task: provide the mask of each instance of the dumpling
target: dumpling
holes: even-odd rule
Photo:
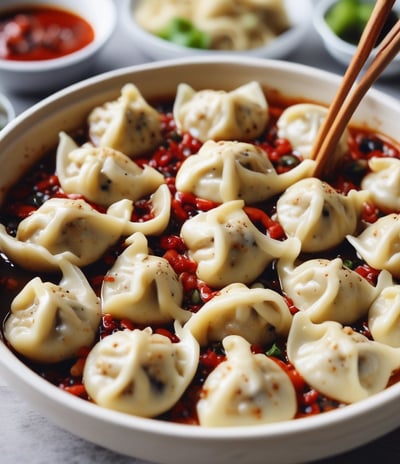
[[[328,112],[327,108],[321,105],[306,103],[301,103],[290,106],[283,111],[277,122],[278,132],[279,137],[287,140],[291,143],[293,150],[304,158],[309,158],[312,152],[314,144],[321,126]],[[347,143],[349,131],[345,130],[339,141],[332,159],[333,164],[344,155],[348,148]]]
[[[268,104],[260,84],[254,81],[229,92],[217,90],[204,90],[196,91],[191,87],[184,83],[179,84],[173,108],[173,114],[179,132],[188,132],[194,137],[203,142],[210,140],[239,140],[246,141],[257,137],[264,131],[269,119]]]
[[[93,109],[88,116],[89,136],[95,146],[105,147],[109,147],[119,151],[132,158],[136,158],[146,154],[157,147],[162,142],[161,121],[161,117],[159,113],[147,103],[136,86],[131,84],[126,84],[122,87],[120,96],[117,100],[108,102]]]
[[[361,257],[372,267],[379,270],[386,269],[396,278],[400,278],[400,214],[393,213],[380,218],[374,223],[368,226],[361,234],[356,237],[349,235],[347,239]]]
[[[357,229],[363,204],[368,200],[369,196],[368,192],[361,192],[353,190],[346,196],[337,192],[328,184],[316,178],[307,178],[299,181],[288,188],[278,199],[276,207],[276,219],[282,226],[287,236],[297,237],[301,242],[303,252],[315,252],[327,250],[340,244],[348,234],[353,234]]]
[[[139,0],[135,7],[134,14],[135,20],[145,29],[157,35],[162,30],[175,18],[184,18],[191,19],[194,6],[196,2],[192,0],[177,1],[153,0]]]
[[[112,334],[99,341],[90,352],[86,361],[83,374],[83,382],[88,393],[95,403],[107,408],[143,417],[154,417],[167,411],[177,402],[193,378],[198,365],[199,353],[199,347],[196,341],[189,332],[175,323],[176,333],[180,341],[174,344],[167,336],[153,333],[151,328],[119,331]]]
[[[334,321],[328,321],[321,324],[313,324],[307,314],[300,312],[294,316],[287,344],[287,352],[289,360],[300,374],[313,388],[327,396],[345,403],[353,403],[364,399],[384,389],[387,385],[392,372],[400,367],[400,350],[368,339],[368,338]]]
[[[392,285],[382,290],[381,294],[375,299],[370,308],[368,314],[368,327],[374,340],[384,344],[398,348],[400,348],[400,285]]]
[[[361,186],[364,189],[370,192],[373,201],[381,210],[389,212],[400,212],[400,160],[395,158],[385,157],[374,157],[369,160],[368,164],[371,171],[362,179]]]
[[[11,312],[5,323],[4,332],[7,340],[16,351],[32,360],[47,363],[53,363],[65,360],[76,356],[79,349],[83,347],[90,347],[94,343],[101,317],[101,313],[99,300],[90,286],[80,269],[66,261],[61,261],[60,265],[63,275],[58,285],[51,282],[43,282],[40,277],[36,277],[29,281],[11,303]]]
[[[249,343],[240,336],[230,335],[223,340],[223,345],[228,359],[219,364],[207,377],[203,386],[203,394],[197,404],[197,411],[200,425],[208,427],[242,426],[262,424],[287,420],[294,418],[297,408],[296,392],[292,383],[287,374],[272,360],[263,354],[253,354]]]
[[[150,197],[151,210],[148,218],[145,220],[132,221],[132,217],[135,211],[135,206],[132,200],[124,199],[112,204],[107,210],[108,214],[120,219],[123,224],[123,235],[129,235],[140,232],[146,235],[160,235],[167,227],[169,223],[171,211],[171,194],[167,184],[161,184],[158,188]]]
[[[183,297],[182,285],[174,271],[166,259],[149,254],[146,237],[142,233],[137,233],[128,239],[129,246],[122,252],[106,275],[102,285],[101,295],[102,299],[102,311],[121,319],[127,319],[140,324],[151,324],[166,323],[176,319],[184,323],[191,314],[180,307]]]
[[[392,284],[391,274],[384,272],[380,273],[376,287],[372,285],[358,273],[345,267],[341,258],[330,259],[311,259],[296,266],[288,260],[279,260],[277,267],[280,281],[284,291],[298,309],[307,314],[313,322],[318,323],[331,320],[346,324],[353,323],[366,314],[372,303],[384,288]]]
[[[16,238],[9,236],[4,227],[0,227],[0,248],[7,256],[23,268],[36,271],[47,271],[57,269],[57,259],[66,259],[80,267],[93,263],[101,257],[108,247],[117,242],[123,232],[126,221],[120,219],[109,214],[101,214],[82,199],[52,198],[43,203],[35,212],[21,221],[18,227]]]
[[[151,194],[164,182],[162,174],[148,166],[141,168],[132,160],[122,153],[112,148],[104,146],[100,147],[94,147],[88,143],[79,148],[71,137],[61,131],[57,154],[56,170],[62,189],[69,194],[80,194],[90,201],[103,206],[109,206],[113,203],[125,198],[134,201]]]
[[[280,336],[287,336],[292,318],[290,311],[283,297],[273,290],[262,288],[250,288],[240,283],[234,283],[222,289],[220,293],[202,306],[201,310],[194,314],[186,325],[202,346],[217,341],[222,341],[227,335],[239,335],[252,344],[270,344]]]
[[[209,140],[201,148],[198,154],[190,156],[184,161],[176,176],[176,186],[178,190],[192,193],[199,197],[204,198],[220,203],[239,199],[243,199],[247,205],[266,200],[274,195],[283,191],[289,186],[304,177],[311,176],[316,162],[309,160],[303,161],[300,165],[285,173],[278,175],[266,154],[261,148],[248,143],[232,141],[224,141],[216,142]]]
[[[250,283],[256,279],[273,259],[281,257],[289,250],[299,249],[298,239],[289,239],[283,242],[272,239],[258,230],[253,224],[243,209],[244,203],[241,199],[235,201],[227,202],[207,212],[201,213],[185,222],[181,229],[181,235],[189,251],[189,255],[197,264],[197,277],[211,286],[218,287],[223,287],[235,282]]]
[[[194,10],[191,15],[197,28],[207,33],[211,41],[210,48],[222,50],[247,50],[265,45],[290,27],[289,21],[285,5],[282,0],[255,0],[244,0],[236,1],[224,0],[220,1],[210,0],[202,0],[201,2],[193,0]]]

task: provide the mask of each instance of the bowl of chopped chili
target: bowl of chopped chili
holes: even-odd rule
[[[285,464],[312,461],[350,450],[392,431],[400,425],[399,345],[371,333],[381,308],[398,287],[399,273],[376,268],[354,251],[343,234],[340,243],[315,250],[312,235],[310,248],[301,254],[299,241],[285,224],[280,199],[290,215],[308,204],[322,204],[320,216],[323,225],[340,211],[346,215],[321,234],[322,241],[357,215],[359,229],[352,229],[353,238],[388,215],[394,228],[396,206],[386,212],[360,188],[362,179],[373,171],[369,161],[400,162],[398,101],[374,89],[364,98],[348,128],[346,146],[329,186],[314,190],[319,181],[308,174],[307,150],[291,136],[317,121],[316,102],[326,109],[340,85],[341,76],[295,63],[253,58],[209,57],[160,61],[108,72],[56,92],[14,119],[0,134],[0,220],[0,370],[8,385],[56,424],[87,440],[129,456],[163,464],[195,464],[266,463]],[[297,298],[342,287],[347,294],[330,299],[329,315],[311,321],[312,316]],[[125,183],[133,175],[150,175],[152,186],[133,200]],[[273,183],[254,191],[253,180],[262,174],[286,184],[261,200]],[[134,313],[123,313],[133,302],[123,292],[136,287],[140,302]],[[294,197],[293,205],[282,200],[295,184],[311,182]],[[202,266],[230,249],[223,271],[215,265]],[[209,163],[222,159],[227,148],[228,175]],[[310,263],[310,257],[316,258],[306,270],[304,282],[295,259]],[[323,285],[334,267],[340,273],[333,285]],[[292,119],[285,110],[296,110],[294,130],[285,130]],[[221,136],[221,116],[234,131]],[[265,304],[272,319],[267,324],[259,317]],[[367,312],[376,300],[378,304],[370,320]],[[219,228],[215,240],[207,236],[212,228]],[[262,125],[254,124],[253,111],[262,118]],[[181,107],[182,102],[195,102],[199,107]],[[339,195],[361,199],[350,204]],[[239,183],[252,178],[248,191]],[[90,249],[95,258],[81,261]],[[232,112],[236,111],[242,124],[236,125]],[[215,115],[219,124],[204,124]],[[113,305],[114,289],[121,302]],[[224,190],[214,187],[227,180]],[[366,242],[382,235],[371,233]],[[301,171],[301,181],[291,178]],[[254,306],[248,298],[257,295]],[[158,279],[170,279],[159,286]]]
[[[116,9],[112,0],[100,0],[95,3],[76,0],[63,0],[56,2],[49,0],[38,1],[30,0],[4,0],[0,6],[0,75],[2,87],[10,91],[28,94],[42,93],[47,94],[69,84],[89,76],[98,54],[110,38],[116,23]]]

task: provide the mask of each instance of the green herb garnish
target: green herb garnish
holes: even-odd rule
[[[266,351],[266,355],[269,356],[279,357],[282,355],[282,351],[276,343],[275,343]]]
[[[210,36],[206,33],[196,28],[191,21],[184,18],[180,18],[173,18],[167,26],[157,34],[159,37],[185,47],[201,49],[209,49],[211,41]]]
[[[359,0],[340,0],[334,4],[325,15],[325,19],[328,25],[337,36],[348,42],[356,45],[359,41],[363,31],[370,17],[376,2],[366,2]],[[397,15],[392,11],[384,27],[382,32],[377,41],[378,44],[390,28],[397,20]]]

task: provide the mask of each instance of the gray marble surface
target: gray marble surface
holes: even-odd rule
[[[111,463],[115,464],[145,464],[144,461],[126,457],[85,441],[63,430],[35,411],[33,407],[12,392],[0,376],[0,464],[28,463],[33,464],[52,464],[57,462],[65,464]],[[354,462],[376,462],[385,463],[400,462],[400,428],[385,437],[363,447],[340,456],[320,461],[320,464],[338,464]],[[93,74],[147,61],[136,49],[129,36],[124,29],[118,27],[111,41],[104,50]],[[291,56],[286,59],[342,74],[344,69],[327,54],[311,25],[309,32],[305,40]],[[24,96],[7,94],[14,105],[17,113],[20,113],[45,96]],[[374,86],[400,100],[400,76],[389,80],[381,80]]]

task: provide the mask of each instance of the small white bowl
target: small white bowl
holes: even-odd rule
[[[158,60],[192,56],[198,56],[211,55],[215,56],[228,55],[238,56],[242,55],[274,59],[282,58],[287,56],[299,46],[309,27],[312,14],[312,2],[309,0],[285,0],[284,2],[292,27],[271,42],[264,46],[252,49],[240,51],[207,50],[185,47],[160,38],[145,30],[138,24],[134,17],[134,12],[139,0],[122,0],[122,19],[124,27],[131,36],[133,40],[133,44],[147,57]]]
[[[319,0],[315,6],[313,13],[313,25],[320,36],[328,53],[340,63],[345,66],[349,65],[350,62],[356,51],[356,46],[342,39],[335,34],[326,22],[325,17],[328,11],[338,0]],[[397,56],[383,72],[382,76],[391,77],[400,73],[400,53]],[[395,12],[400,12],[400,4],[398,1],[394,8]],[[367,63],[367,65],[374,55],[374,51]]]
[[[15,116],[15,112],[14,108],[9,100],[5,95],[1,94],[0,95],[0,132]]]
[[[94,2],[78,0],[35,0],[1,0],[0,13],[21,6],[53,6],[70,11],[85,19],[91,24],[95,33],[94,42],[75,52],[56,59],[29,61],[23,61],[0,59],[0,80],[2,88],[13,92],[26,93],[48,93],[88,76],[98,54],[111,36],[116,24],[117,17],[115,3],[111,0],[98,0]]]

